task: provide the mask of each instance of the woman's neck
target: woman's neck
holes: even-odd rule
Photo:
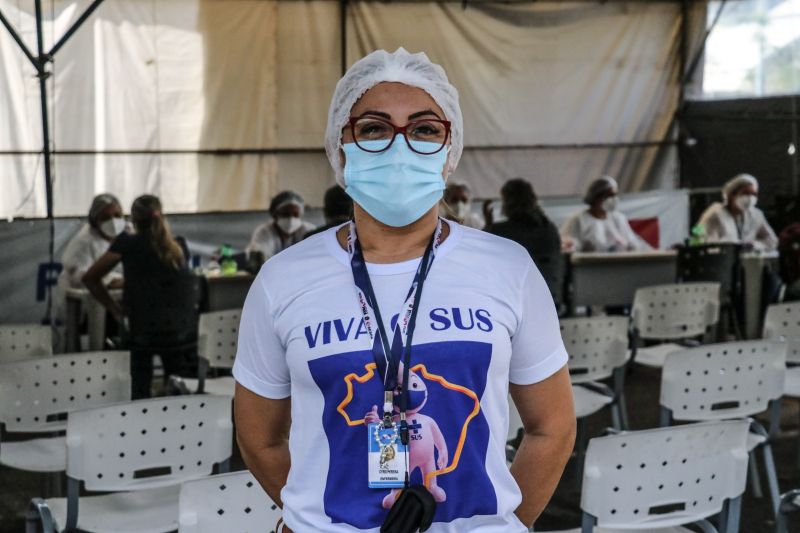
[[[418,220],[410,225],[398,228],[386,225],[376,220],[356,204],[354,208],[354,218],[357,230],[359,242],[363,251],[365,260],[370,263],[384,264],[397,263],[421,257],[424,253],[436,228],[438,217],[438,206],[435,206]],[[343,248],[347,249],[348,226],[344,226],[337,233],[337,239]],[[449,226],[444,222],[442,230],[442,242],[449,234]]]
[[[595,218],[603,220],[607,218],[607,212],[601,207],[594,206],[590,207],[589,212]]]

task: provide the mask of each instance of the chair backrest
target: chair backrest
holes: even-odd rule
[[[636,290],[631,313],[634,325],[642,339],[678,339],[694,337],[705,333],[707,329],[718,321],[720,304],[720,283],[682,283],[644,287]]]
[[[52,331],[50,326],[35,324],[23,324],[13,325],[5,324],[0,326],[0,362],[6,362],[20,360],[35,357],[52,355]]]
[[[739,256],[742,245],[734,243],[715,243],[710,244],[691,246],[685,246],[678,249],[677,263],[678,279],[683,282],[720,282],[722,292],[729,294],[738,286],[739,270]]]
[[[128,352],[87,352],[83,353],[52,356],[0,364],[0,421],[8,431],[29,432],[46,432],[64,430],[68,413],[81,409],[131,400],[130,356]]]
[[[232,368],[237,350],[238,332],[241,310],[225,310],[216,312],[202,313],[199,319],[198,354],[209,361],[209,366],[213,368]]]
[[[200,292],[199,278],[191,272],[180,271],[165,279],[156,278],[132,279],[126,278],[123,299],[129,319],[131,348],[139,349],[183,349],[195,344],[197,340],[198,315]]]
[[[249,471],[241,471],[212,476],[185,482],[181,486],[179,505],[179,533],[217,533],[223,531],[232,531],[244,533],[277,533],[275,528],[282,514],[281,509],[272,501]]]
[[[790,302],[792,303],[773,304],[768,307],[765,318],[763,336],[767,339],[786,342],[788,346],[787,357],[787,362],[800,363],[800,302]]]
[[[569,369],[572,382],[577,383],[592,381],[606,378],[612,375],[615,368],[623,366],[629,358],[628,343],[628,334],[629,318],[622,316],[608,316],[604,317],[578,318],[562,319],[560,323],[562,338],[569,356]]]
[[[108,491],[135,490],[176,484],[211,474],[213,465],[227,461],[231,454],[232,441],[231,398],[225,396],[196,395],[167,397],[122,403],[70,413],[67,425],[67,474],[70,478],[83,481],[87,490]]]
[[[770,401],[778,399],[783,395],[785,371],[786,345],[778,342],[758,340],[713,344],[683,350],[668,355],[663,366],[660,405],[670,410],[674,419],[695,421],[706,420],[718,420],[749,416],[767,410]]]
[[[748,457],[746,445],[749,423],[746,419],[685,425],[658,429],[629,432],[591,439],[586,456],[581,503],[582,510],[597,519],[597,525],[604,528],[632,529],[637,527],[649,529],[687,524],[720,512],[726,500],[739,497],[745,488]]]

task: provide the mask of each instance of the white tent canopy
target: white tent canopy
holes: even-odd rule
[[[171,213],[262,209],[271,195],[287,187],[298,191],[318,206],[325,187],[334,182],[322,149],[327,107],[343,64],[340,1],[214,0],[107,0],[57,54],[50,79],[54,159],[54,199],[56,216],[83,215],[93,194],[108,191],[118,194],[126,206],[138,193],[158,193]],[[346,7],[344,39],[347,65],[375,48],[422,50],[444,66],[460,93],[465,119],[466,152],[455,177],[470,184],[478,197],[494,197],[505,179],[516,176],[528,177],[542,196],[575,194],[600,173],[617,175],[625,191],[672,187],[676,173],[674,148],[669,142],[670,125],[680,97],[682,2],[542,2],[518,4],[461,3],[350,1]],[[34,70],[7,33],[0,34],[0,217],[45,216],[38,85]],[[53,43],[89,4],[88,0],[45,0],[45,48]],[[34,50],[35,24],[30,0],[0,0],[0,9]],[[687,32],[695,43],[705,24],[703,4],[693,6]]]

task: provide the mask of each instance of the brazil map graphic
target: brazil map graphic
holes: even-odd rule
[[[449,522],[458,518],[495,514],[497,509],[496,494],[485,470],[489,431],[479,403],[485,389],[492,348],[492,344],[472,341],[453,341],[415,345],[412,352],[409,384],[410,466],[412,483],[425,484],[438,502],[434,522]],[[325,430],[331,457],[324,494],[324,510],[334,523],[345,523],[361,529],[379,527],[398,492],[385,489],[370,489],[367,485],[366,423],[374,421],[383,396],[381,380],[376,371],[372,351],[364,350],[332,355],[309,361],[309,369],[325,400],[321,423]]]

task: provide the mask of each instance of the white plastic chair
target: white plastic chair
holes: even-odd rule
[[[771,415],[770,434],[758,422],[752,420],[748,443],[753,485],[756,496],[760,496],[760,489],[755,450],[761,447],[773,507],[776,513],[780,499],[776,471],[770,443],[770,435],[774,433],[779,423],[780,400],[783,392],[785,372],[786,346],[781,343],[761,340],[723,343],[693,348],[671,354],[667,357],[662,374],[661,393],[661,425],[666,426],[674,420],[683,421],[705,421],[748,417],[769,410]]]
[[[234,396],[235,382],[233,377],[227,376],[215,378],[207,378],[208,369],[232,369],[237,349],[239,324],[241,313],[240,309],[204,313],[199,316],[198,353],[198,379],[182,378],[176,378],[175,382],[182,391],[186,392],[205,393]]]
[[[789,533],[787,521],[787,515],[797,513],[800,509],[800,489],[795,489],[788,492],[782,496],[781,503],[777,517],[775,533]]]
[[[576,416],[580,420],[610,405],[613,419],[613,425],[617,430],[627,427],[627,415],[624,404],[624,386],[625,368],[629,358],[628,343],[629,318],[620,316],[561,319],[561,333],[569,358],[568,365],[573,388]],[[613,389],[598,381],[613,377],[614,381]]]
[[[221,472],[227,472],[232,443],[231,397],[204,395],[168,397],[135,401],[70,413],[67,425],[67,498],[32,500],[27,519],[27,532],[32,533],[40,524],[45,533],[78,529],[89,532],[154,533],[173,531],[178,528],[178,499],[181,482],[209,475],[215,463]],[[87,491],[103,491],[111,494],[78,498],[81,481]]]
[[[660,341],[661,343],[653,346],[634,348],[633,358],[635,362],[647,366],[658,368],[662,367],[667,354],[684,348],[680,343],[663,341],[689,341],[704,334],[718,322],[720,306],[720,283],[681,283],[638,288],[635,293],[631,313],[635,339]]]
[[[179,505],[179,533],[217,533],[225,531],[240,533],[277,533],[276,527],[282,515],[281,509],[272,501],[249,471],[241,471],[212,476],[196,480],[184,482],[180,490]]]
[[[692,533],[690,529],[680,526],[693,525],[705,532],[738,533],[741,508],[741,497],[746,485],[747,459],[746,443],[749,422],[742,420],[693,424],[659,429],[628,432],[592,439],[588,448],[581,496],[582,528],[561,533],[633,533],[646,531],[656,533]],[[706,519],[721,514],[719,530]]]
[[[51,327],[37,324],[27,324],[9,325],[0,325],[0,363],[8,362],[42,356],[48,356],[53,354],[52,341],[52,332]]]
[[[764,325],[763,337],[767,339],[785,342],[787,346],[787,363],[791,366],[787,367],[784,395],[792,397],[800,397],[800,301],[791,303],[773,304],[767,308]]]
[[[66,430],[68,413],[82,409],[131,400],[130,357],[129,352],[88,352],[32,359],[0,364],[0,422],[7,432],[40,433],[52,433]],[[66,466],[66,446],[64,436],[50,437],[0,443],[0,464],[27,471],[48,472],[64,471]]]

